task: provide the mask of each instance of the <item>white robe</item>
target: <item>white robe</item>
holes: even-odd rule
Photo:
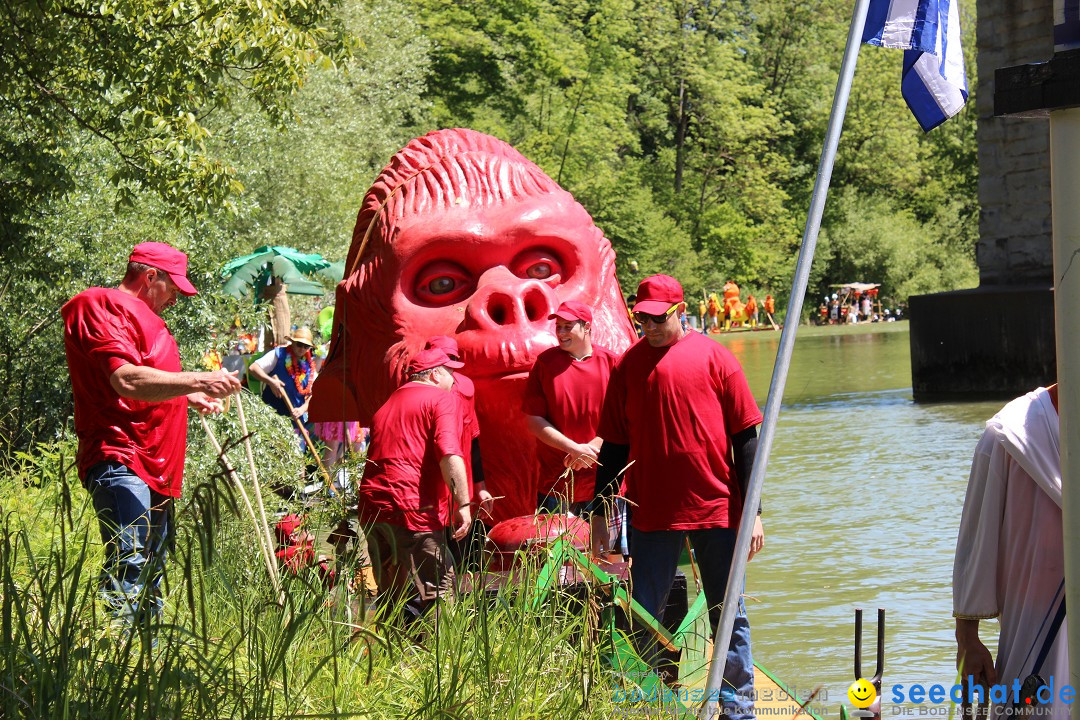
[[[954,616],[961,618],[981,619],[1000,617],[1000,634],[995,667],[999,682],[1011,687],[1014,678],[1025,679],[1031,672],[1057,610],[1064,572],[1058,416],[1046,389],[1041,388],[1009,403],[989,421],[974,455],[960,526],[953,576]],[[1053,675],[1054,720],[1068,720],[1070,706],[1060,703],[1060,687],[1069,684],[1066,623],[1062,624],[1039,673],[1047,683]]]

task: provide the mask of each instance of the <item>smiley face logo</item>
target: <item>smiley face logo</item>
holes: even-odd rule
[[[849,686],[847,694],[850,701],[856,708],[863,709],[867,708],[875,701],[877,694],[875,687],[872,683],[861,677]]]

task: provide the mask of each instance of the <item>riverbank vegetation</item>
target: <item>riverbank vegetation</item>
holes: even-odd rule
[[[102,559],[95,514],[73,468],[73,442],[57,442],[14,459],[0,476],[4,510],[0,530],[0,714],[5,718],[137,719],[144,718],[379,718],[457,717],[480,718],[611,718],[628,702],[615,700],[611,671],[602,664],[595,635],[597,603],[585,604],[557,592],[535,609],[528,593],[535,579],[528,567],[495,598],[472,592],[407,631],[391,623],[375,622],[356,596],[345,590],[351,568],[340,567],[338,585],[330,591],[314,569],[282,574],[283,597],[276,597],[257,553],[254,527],[237,508],[237,498],[192,424],[193,458],[176,516],[178,533],[169,560],[164,618],[145,637],[115,628],[98,604],[95,579]],[[244,464],[231,421],[212,420],[240,469]],[[289,462],[279,463],[268,458],[259,469],[264,483],[281,480]],[[251,419],[260,435],[276,438],[271,414],[257,409]],[[327,507],[312,526],[333,522],[332,507]]]

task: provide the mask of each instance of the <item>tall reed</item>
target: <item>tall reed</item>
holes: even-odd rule
[[[535,611],[530,597],[535,568],[524,567],[496,593],[468,592],[407,628],[359,615],[343,584],[328,591],[314,570],[282,574],[284,602],[273,593],[261,563],[251,523],[239,509],[234,488],[222,478],[202,477],[189,484],[176,514],[177,535],[167,565],[165,614],[151,629],[131,634],[113,625],[97,599],[96,588],[102,553],[94,511],[72,468],[73,446],[64,442],[10,460],[0,480],[0,716],[7,718],[199,718],[493,718],[609,718],[627,710],[614,700],[595,634],[596,598],[580,599],[558,592]]]

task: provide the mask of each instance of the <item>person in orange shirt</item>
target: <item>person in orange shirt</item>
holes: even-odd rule
[[[745,308],[746,314],[751,328],[756,328],[758,321],[758,306],[756,300],[752,294],[747,297],[748,299]]]
[[[709,301],[707,310],[709,318],[710,331],[711,330],[715,332],[719,330],[719,318],[721,307],[719,300],[715,293],[709,295]]]
[[[740,288],[734,281],[729,279],[725,284],[723,290],[723,295],[724,299],[723,308],[725,320],[732,321],[734,316],[739,311],[734,307],[738,304],[741,304],[740,295]]]
[[[769,322],[774,325],[776,324],[773,316],[775,312],[775,302],[771,294],[767,294],[763,302],[763,309]]]

